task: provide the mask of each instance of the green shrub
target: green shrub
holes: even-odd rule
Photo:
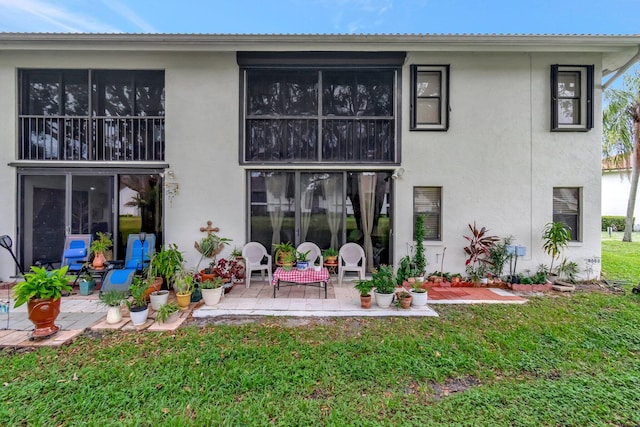
[[[624,216],[602,216],[602,231],[607,231],[608,227],[611,226],[614,228],[614,231],[624,231],[625,227],[625,223],[626,217]],[[633,222],[635,224],[635,217]]]

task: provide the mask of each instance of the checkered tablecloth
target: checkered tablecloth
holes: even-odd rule
[[[278,284],[278,280],[283,281],[297,283],[304,283],[329,282],[329,273],[326,267],[321,268],[320,271],[315,271],[312,267],[305,270],[298,270],[296,267],[289,271],[285,271],[282,267],[278,267],[273,274],[272,287]]]

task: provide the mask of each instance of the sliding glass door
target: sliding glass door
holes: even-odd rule
[[[306,241],[315,242],[322,250],[330,247],[338,249],[346,242],[356,242],[364,247],[370,261],[369,268],[389,261],[390,209],[390,172],[292,171],[251,171],[249,175],[250,212],[249,240],[261,242],[271,252],[274,244],[289,241],[296,245]]]
[[[53,260],[62,258],[65,235],[70,234],[91,234],[95,237],[97,232],[111,233],[114,241],[113,259],[123,258],[128,233],[144,231],[156,234],[159,245],[162,237],[161,177],[157,174],[143,174],[121,173],[117,171],[59,170],[37,170],[24,170],[19,172],[19,211],[18,256],[23,266],[27,269],[39,260]]]

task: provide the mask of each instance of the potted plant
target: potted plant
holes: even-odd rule
[[[192,275],[184,273],[179,274],[175,281],[176,297],[177,302],[181,309],[185,310],[189,307],[191,300],[191,295],[194,289],[195,283]]]
[[[112,289],[105,292],[100,292],[99,297],[100,303],[108,307],[106,318],[106,322],[111,324],[119,323],[122,319],[121,305],[127,300],[126,292],[116,289]]]
[[[423,215],[418,215],[415,222],[415,238],[416,240],[415,253],[412,260],[413,266],[418,272],[418,276],[424,276],[426,269],[426,259],[424,255],[424,236],[425,232],[424,223],[424,219]],[[444,253],[443,258],[444,260]]]
[[[88,271],[84,270],[80,275],[78,282],[79,290],[79,294],[83,296],[87,296],[92,294],[95,289],[95,281],[92,275]]]
[[[290,259],[291,257],[288,255],[293,255],[293,259],[295,260],[295,252],[296,252],[295,248],[291,242],[287,240],[287,242],[276,244],[274,244],[274,249],[275,251],[274,258],[276,261],[276,265],[281,266],[284,264],[286,258]]]
[[[427,303],[427,290],[422,287],[422,283],[418,282],[414,282],[409,292],[412,296],[411,305],[414,306],[425,306]]]
[[[285,254],[282,258],[281,256],[281,267],[286,271],[291,271],[296,261],[296,257],[294,253],[293,252]]]
[[[224,283],[222,277],[215,277],[210,280],[206,280],[200,283],[199,286],[202,292],[202,297],[206,306],[213,306],[219,303],[223,292],[223,285]]]
[[[159,323],[171,323],[175,321],[179,316],[180,307],[176,303],[172,301],[172,302],[162,305],[156,314],[155,320]]]
[[[463,248],[468,257],[465,262],[466,269],[467,273],[472,281],[477,284],[485,275],[488,267],[492,262],[489,257],[491,247],[499,240],[498,237],[487,235],[488,229],[484,227],[478,230],[475,221],[473,225],[467,224],[471,232],[471,236],[463,236],[468,242],[468,246]]]
[[[90,252],[93,256],[92,264],[94,269],[98,270],[103,269],[106,261],[105,253],[111,248],[113,244],[110,233],[97,232],[96,234],[97,238],[92,241],[90,247]]]
[[[393,274],[392,266],[386,265],[380,265],[379,268],[374,270],[372,274],[372,279],[375,289],[375,296],[377,305],[384,308],[389,307],[393,301],[394,293],[397,286]]]
[[[211,263],[215,263],[217,255],[224,249],[225,245],[229,245],[232,240],[228,238],[221,237],[215,234],[216,233],[212,233],[207,236],[203,238],[198,242],[194,242],[194,247],[201,253],[201,257],[196,267],[196,271],[199,271],[199,267],[202,261],[206,258],[212,258]]]
[[[403,289],[404,290],[396,291],[395,295],[398,306],[404,309],[409,309],[411,305],[412,301],[412,294]]]
[[[216,277],[220,277],[222,279],[224,292],[227,293],[235,286],[234,279],[238,277],[244,277],[245,271],[244,265],[233,259],[220,258],[215,265],[210,266],[209,271],[212,276],[204,277],[203,275],[203,280],[210,280]]]
[[[40,338],[44,338],[54,334],[60,329],[54,323],[60,312],[60,299],[63,294],[71,291],[72,289],[66,277],[68,266],[64,266],[57,270],[47,271],[45,267],[32,266],[30,272],[24,275],[24,280],[13,287],[15,298],[14,307],[18,307],[26,303],[28,307],[28,316],[31,322],[35,325],[35,329],[31,334],[31,339]]]
[[[411,283],[415,283],[415,277],[411,275],[414,270],[412,267],[411,259],[409,255],[402,257],[399,263],[399,266],[396,273],[396,284],[401,287],[406,282]]]
[[[371,307],[371,291],[375,286],[372,280],[357,280],[355,286],[356,290],[358,290],[360,294],[361,307],[367,309]]]
[[[159,310],[162,306],[168,303],[169,294],[169,290],[157,289],[159,290],[154,290],[149,293],[149,301],[152,309],[155,311]]]
[[[146,323],[149,311],[147,302],[146,291],[149,285],[148,281],[138,277],[134,277],[133,281],[129,289],[132,298],[126,302],[129,309],[132,324],[136,326],[142,325]]]
[[[322,254],[325,262],[326,264],[335,265],[338,263],[337,259],[339,254],[337,250],[333,248],[329,248],[324,250]]]
[[[162,286],[163,289],[170,289],[173,285],[175,276],[183,269],[184,259],[181,251],[179,251],[176,244],[172,244],[163,247],[159,252],[154,254],[151,260],[147,274],[148,278],[159,277],[161,278]]]
[[[554,263],[561,255],[563,249],[568,246],[568,244],[571,240],[571,233],[569,228],[562,222],[551,222],[546,224],[542,234],[543,245],[543,249],[551,258],[549,269],[550,280],[554,282],[557,275],[553,268],[554,267]]]
[[[307,269],[309,265],[309,260],[308,258],[310,251],[303,252],[297,251],[296,252],[296,265],[297,269],[303,271]]]

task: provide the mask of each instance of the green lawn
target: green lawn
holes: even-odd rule
[[[610,238],[607,233],[602,232],[602,274],[603,278],[607,279],[623,281],[636,285],[640,282],[640,233],[634,232],[632,236],[632,242],[622,242],[622,232],[614,232]]]
[[[32,351],[4,351],[0,368],[0,426],[78,426],[91,425],[162,426],[317,426],[467,426],[631,426],[640,424],[640,298],[628,292],[624,295],[593,293],[556,294],[532,299],[525,305],[436,306],[440,318],[323,320],[290,327],[285,319],[269,318],[258,324],[189,326],[172,333],[126,332],[84,337],[63,348],[43,348]],[[609,274],[633,277],[635,268],[610,266],[611,258],[633,259],[628,246],[612,241],[604,244],[603,269]]]

